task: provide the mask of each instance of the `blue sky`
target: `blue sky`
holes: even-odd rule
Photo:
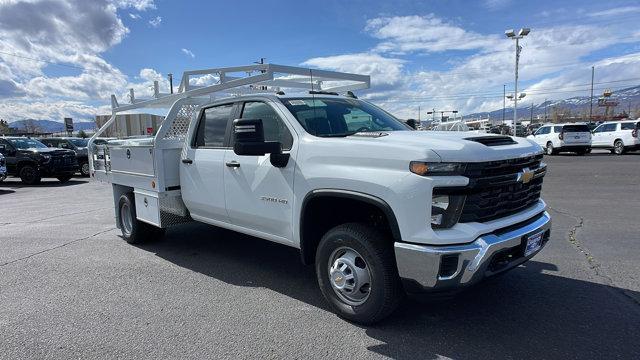
[[[15,120],[30,117],[57,120],[69,115],[79,120],[108,112],[108,96],[113,92],[124,102],[128,88],[134,88],[138,94],[147,95],[154,79],[166,87],[166,73],[173,72],[178,79],[183,70],[248,64],[264,56],[268,62],[371,74],[373,88],[360,94],[402,117],[414,116],[418,108],[455,108],[464,113],[496,109],[502,106],[502,85],[513,88],[514,43],[504,37],[504,29],[528,26],[533,31],[522,43],[521,87],[528,93],[525,103],[585,94],[592,64],[596,66],[596,89],[611,87],[615,89],[640,84],[640,31],[637,26],[640,4],[636,1],[542,1],[520,2],[507,0],[465,1],[224,1],[114,0],[0,0],[0,118]]]

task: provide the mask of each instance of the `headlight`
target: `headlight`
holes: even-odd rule
[[[432,228],[450,228],[458,222],[465,200],[465,195],[434,194],[432,198],[431,217],[430,221]]]
[[[410,171],[415,174],[423,176],[438,175],[442,176],[445,175],[462,175],[467,165],[463,163],[436,163],[416,161],[410,161]]]

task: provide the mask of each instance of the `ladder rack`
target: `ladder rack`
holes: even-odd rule
[[[126,184],[138,184],[141,188],[152,183],[162,189],[179,185],[178,159],[192,120],[197,113],[200,106],[211,101],[215,93],[222,93],[232,96],[256,93],[275,93],[285,88],[296,92],[313,90],[317,91],[342,92],[370,88],[370,76],[271,64],[254,64],[256,65],[184,71],[177,93],[171,94],[160,94],[158,82],[154,82],[154,94],[152,99],[137,99],[132,88],[129,92],[130,104],[119,104],[115,95],[111,95],[112,114],[110,118],[91,138],[88,145],[90,172],[96,180]],[[110,142],[106,145],[94,145],[95,140],[117,121],[118,113],[143,108],[169,109],[157,132],[151,137]],[[207,83],[214,82],[205,86],[195,86],[190,81],[207,75]],[[143,155],[148,156],[143,160],[130,165]],[[148,191],[158,191],[154,186]],[[126,122],[132,121],[127,117],[123,117]],[[112,165],[112,156],[115,161]]]
[[[142,108],[168,108],[178,100],[188,98],[198,98],[210,96],[216,93],[226,93],[232,96],[250,93],[273,93],[282,89],[309,90],[337,92],[343,92],[370,88],[370,76],[355,74],[272,64],[257,64],[242,66],[184,71],[177,93],[173,94],[159,93],[158,81],[154,81],[154,99],[136,99],[133,88],[129,92],[130,104],[120,105],[115,95],[111,95],[112,114]],[[192,79],[209,75],[215,84],[204,86],[196,86],[191,84]]]

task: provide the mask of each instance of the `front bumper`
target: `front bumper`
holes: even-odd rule
[[[47,177],[66,176],[75,174],[79,169],[78,163],[74,158],[72,162],[68,163],[55,163],[41,164],[37,167],[43,177]]]
[[[479,237],[473,242],[468,244],[444,246],[430,246],[398,242],[394,243],[396,260],[399,273],[407,292],[419,292],[445,290],[451,290],[475,284],[485,278],[511,269],[535,256],[546,244],[549,238],[551,226],[551,218],[546,211],[532,219]],[[539,233],[544,232],[542,245],[540,250],[524,257],[525,236]]]

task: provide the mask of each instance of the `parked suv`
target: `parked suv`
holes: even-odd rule
[[[640,130],[640,119],[635,120],[608,122],[604,123],[594,129],[593,136],[592,147],[608,149],[613,153],[619,155],[623,154],[627,151],[634,150],[640,150],[640,138],[638,133]]]
[[[68,181],[78,169],[77,159],[74,151],[64,149],[50,148],[35,139],[19,137],[2,137],[0,140],[0,153],[4,155],[6,162],[8,175],[20,177],[22,182],[29,185],[39,183],[42,177],[51,177],[56,178],[63,183]]]
[[[77,160],[78,161],[80,173],[84,176],[89,176],[89,172],[88,155],[87,149],[88,139],[79,138],[71,137],[60,137],[56,138],[43,138],[38,140],[49,147],[68,149],[75,151]]]
[[[0,182],[4,181],[6,178],[7,177],[6,160],[2,154],[0,152]]]
[[[541,127],[532,135],[529,135],[527,138],[531,139],[544,148],[547,155],[554,155],[560,152],[574,152],[579,155],[583,155],[590,152],[592,136],[588,126],[585,124],[573,124],[548,124]]]

